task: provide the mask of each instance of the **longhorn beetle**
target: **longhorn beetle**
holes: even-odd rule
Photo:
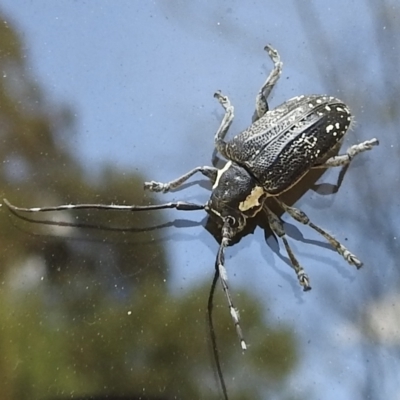
[[[282,73],[282,65],[278,51],[268,44],[265,49],[275,65],[256,97],[256,110],[253,124],[228,142],[224,140],[234,117],[234,108],[227,97],[220,92],[216,92],[214,96],[225,110],[225,114],[215,136],[215,148],[228,160],[224,167],[220,169],[208,166],[198,166],[178,178],[167,183],[153,181],[144,183],[145,189],[155,192],[168,192],[178,188],[191,177],[199,171],[213,183],[210,199],[205,205],[179,201],[156,205],[138,206],[91,204],[63,205],[54,207],[32,208],[17,207],[4,200],[7,206],[14,212],[41,212],[77,209],[96,209],[142,211],[172,208],[185,211],[204,210],[219,223],[222,236],[215,262],[215,273],[212,291],[219,277],[230,311],[243,351],[247,348],[240,325],[238,312],[234,306],[228,286],[224,258],[225,249],[233,237],[243,230],[247,220],[263,210],[267,215],[269,224],[274,234],[281,238],[283,242],[299,282],[305,291],[311,289],[308,276],[297,260],[286,238],[281,220],[265,204],[266,197],[272,197],[284,211],[299,222],[309,226],[323,236],[348,263],[358,268],[362,267],[362,262],[327,232],[312,223],[304,212],[282,202],[278,196],[293,186],[311,169],[344,166],[350,163],[354,156],[379,144],[376,138],[349,147],[344,154],[328,158],[330,153],[339,148],[343,138],[350,126],[352,118],[349,108],[339,99],[323,95],[298,96],[286,101],[275,109],[269,110],[267,98]],[[209,315],[213,305],[209,300]]]

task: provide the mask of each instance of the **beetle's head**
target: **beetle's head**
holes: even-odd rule
[[[206,210],[216,221],[220,226],[227,225],[230,227],[229,237],[233,237],[245,228],[247,218],[254,217],[262,208],[263,203],[266,197],[266,193],[263,189],[247,171],[246,169],[233,162],[229,161],[222,169],[218,171],[217,177],[213,186],[213,190],[209,201],[206,206]]]

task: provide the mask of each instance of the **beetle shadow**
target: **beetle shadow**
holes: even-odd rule
[[[264,232],[264,244],[263,248],[267,248],[274,253],[288,266],[288,270],[284,271],[274,265],[268,265],[286,281],[289,282],[295,296],[299,302],[303,302],[303,291],[294,273],[292,264],[286,252],[283,242],[276,237],[269,226],[268,219],[265,213],[261,212],[254,217],[248,220],[246,227],[231,240],[230,247],[238,243],[245,237],[250,234],[254,234],[255,229],[258,227]],[[323,183],[319,184],[314,184],[323,174],[327,170],[323,169],[318,169],[310,170],[299,182],[286,192],[279,196],[279,199],[289,206],[293,206],[307,191],[312,190],[321,195],[327,195],[336,193],[339,189],[343,181],[345,175],[348,169],[348,164],[340,169],[336,184]],[[337,253],[335,249],[321,236],[321,240],[308,239],[302,234],[303,230],[298,227],[303,226],[307,229],[312,229],[292,219],[293,223],[282,221],[287,238],[294,239],[295,241],[314,246]],[[338,262],[334,262],[329,258],[322,257],[318,263],[332,266],[345,280],[353,280],[353,275],[350,269],[344,267]],[[207,218],[205,228],[215,239],[219,244],[221,241],[221,229],[210,216]],[[275,201],[267,199],[267,205],[280,219],[285,212]],[[213,166],[215,161],[221,161],[217,156],[213,161]]]
[[[343,166],[340,171],[337,180],[336,184],[325,183],[315,184],[313,185],[311,189],[320,195],[327,195],[336,194],[339,190],[343,182],[346,173],[347,173],[350,164],[346,164],[348,165]]]
[[[194,221],[190,219],[179,219],[142,228],[137,228],[97,223],[75,223],[45,219],[37,220],[9,210],[20,219],[30,223],[37,224],[70,228],[79,228],[105,231],[105,232],[137,234],[171,228],[178,228],[178,232],[169,233],[167,237],[163,235],[153,238],[124,237],[123,241],[134,246],[157,242],[164,242],[169,240],[184,241],[193,240],[197,237],[186,233],[182,230],[203,225],[217,242],[221,243],[221,227],[217,225],[213,219],[208,216],[199,221]],[[273,235],[268,223],[265,213],[260,213],[254,218],[249,219],[245,229],[232,239],[230,246],[237,244],[244,237],[253,233],[258,226],[264,231],[265,245],[282,260],[289,268],[287,272],[273,266],[271,267],[286,280],[289,281],[297,298],[301,298],[301,288],[298,283],[296,277],[292,272],[292,265],[284,250],[283,243]],[[287,205],[292,206],[310,189],[320,188],[316,192],[320,194],[329,194],[336,193],[340,186],[347,170],[347,165],[340,172],[337,184],[333,185],[325,184],[315,185],[315,183],[326,170],[322,169],[309,171],[294,187],[279,197]],[[287,236],[303,243],[309,244],[334,251],[330,245],[324,241],[306,239],[298,228],[292,224],[284,223]],[[104,242],[102,238],[90,238],[86,236],[64,235],[28,232],[35,235],[56,237],[60,236],[67,240],[95,242]],[[210,181],[202,179],[184,184],[181,190],[197,185],[207,190],[211,189]],[[271,199],[267,206],[280,218],[284,211]],[[106,241],[111,244],[122,241],[118,236],[107,237]],[[348,278],[350,274],[344,274],[342,269],[338,269],[337,263],[333,264],[340,274]]]
[[[17,220],[27,222],[30,226],[39,225],[43,226],[92,230],[120,234],[135,234],[148,233],[154,231],[171,228],[184,229],[202,226],[205,224],[204,220],[200,221],[195,221],[188,219],[175,219],[169,222],[156,224],[145,227],[139,228],[124,225],[113,225],[101,223],[77,222],[69,222],[61,220],[49,219],[38,219],[20,214],[14,210],[9,209],[10,213],[16,216]],[[53,233],[35,232],[30,229],[26,229],[20,224],[16,224],[12,219],[12,225],[25,234],[47,238],[55,238],[60,237],[66,240],[97,243],[103,243],[105,239],[101,237],[93,238],[93,237],[69,235]],[[167,237],[154,237],[144,240],[137,240],[137,238],[127,239],[125,235],[122,242],[133,245],[140,245],[161,242],[168,240],[174,239],[174,234]],[[194,235],[185,235],[180,232],[178,240],[192,240]],[[106,241],[110,244],[115,244],[121,242],[118,237],[114,238],[107,237]]]

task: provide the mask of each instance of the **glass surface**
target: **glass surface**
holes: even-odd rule
[[[198,166],[213,164],[214,136],[224,112],[212,95],[217,89],[228,95],[236,111],[227,139],[250,125],[257,92],[273,66],[263,48],[268,42],[278,49],[283,62],[282,76],[268,101],[272,108],[299,94],[328,94],[346,101],[356,118],[344,141],[342,152],[352,145],[377,136],[380,146],[353,159],[337,192],[335,185],[341,178],[339,167],[304,181],[289,194],[289,203],[301,208],[315,224],[326,229],[362,260],[365,266],[357,272],[314,231],[283,214],[284,228],[295,255],[310,277],[312,291],[302,292],[282,242],[271,234],[263,217],[256,219],[257,226],[226,251],[226,265],[230,287],[249,349],[243,354],[220,285],[214,300],[214,319],[219,353],[229,399],[400,399],[399,360],[400,353],[399,238],[399,64],[400,7],[397,1],[276,2],[94,1],[85,2],[4,0],[0,8],[0,83],[1,196],[24,208],[83,203],[148,205],[178,200],[203,204],[208,200],[211,184],[199,173],[179,190],[165,194],[143,192],[143,181],[167,182]],[[207,322],[207,304],[218,246],[204,212],[168,210],[138,213],[88,210],[23,215],[46,223],[29,222],[11,214],[3,202],[1,209],[0,354],[0,399],[223,399],[215,371]]]

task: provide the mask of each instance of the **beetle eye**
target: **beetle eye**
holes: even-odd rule
[[[232,216],[227,216],[225,220],[227,222],[228,222],[231,227],[235,226],[236,224],[236,219]]]

